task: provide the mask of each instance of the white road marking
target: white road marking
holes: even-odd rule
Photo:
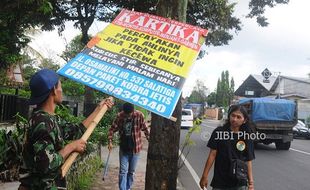
[[[214,129],[218,127],[216,127],[206,125],[205,127]]]
[[[310,155],[310,153],[308,152],[302,151],[297,149],[291,148],[289,149],[300,153],[302,153],[308,155]]]
[[[199,181],[200,183],[200,179],[199,177],[195,171],[185,157],[181,152],[179,149],[179,155],[180,155],[182,160],[188,169],[192,176],[199,188],[200,188]],[[204,190],[207,190],[207,188],[204,188]]]

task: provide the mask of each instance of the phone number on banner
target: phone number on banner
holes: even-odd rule
[[[108,83],[106,82],[90,76],[85,73],[69,68],[63,73],[68,77],[81,82],[92,87],[101,91],[106,92],[112,95],[120,98],[124,100],[128,100],[137,103],[142,106],[158,112],[163,114],[166,110],[166,106],[165,105],[153,100],[148,100],[150,99],[146,97],[129,91],[124,89],[125,88],[115,86],[115,84]]]

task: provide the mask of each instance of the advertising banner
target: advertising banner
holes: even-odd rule
[[[166,118],[170,118],[178,100],[181,94],[182,88],[192,66],[196,59],[207,34],[207,30],[165,18],[148,14],[123,9],[120,13],[105,29],[92,38],[82,52],[68,62],[65,66],[58,70],[59,74],[115,97],[134,104]]]

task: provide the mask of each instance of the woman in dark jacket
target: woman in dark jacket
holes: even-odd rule
[[[215,160],[213,179],[211,183],[213,190],[254,190],[254,180],[252,172],[252,161],[255,157],[254,152],[253,135],[251,135],[251,130],[248,124],[249,118],[246,109],[239,105],[232,105],[229,110],[228,114],[228,118],[224,125],[216,128],[212,134],[207,145],[210,149],[207,161],[205,165],[204,171],[200,181],[200,186],[202,189],[208,185],[208,174]],[[232,171],[235,171],[232,167],[236,164],[235,160],[239,160],[244,167],[244,178],[236,177]]]

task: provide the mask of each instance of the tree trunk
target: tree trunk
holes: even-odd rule
[[[152,113],[151,126],[151,130],[148,151],[146,173],[145,190],[175,190],[177,185],[178,167],[178,162],[180,134],[181,115],[181,111],[182,107],[180,98],[174,111],[173,116],[177,118],[177,123]],[[188,0],[159,0],[157,7],[157,15],[161,16],[184,22],[186,21],[186,13]]]
[[[83,115],[87,117],[89,115],[90,115],[96,106],[94,99],[95,100],[94,90],[91,87],[85,86],[84,103],[84,110]],[[81,40],[82,44],[86,45],[88,43],[89,39],[88,32],[89,26],[86,26],[81,24],[81,28],[82,34]],[[92,24],[92,21],[91,22]]]
[[[180,136],[181,110],[181,103],[180,98],[179,100],[173,114],[173,116],[177,118],[177,123],[167,119],[152,113],[151,126],[151,130],[148,150],[146,172],[146,177],[145,190],[174,190],[176,189],[178,170],[178,156]]]

